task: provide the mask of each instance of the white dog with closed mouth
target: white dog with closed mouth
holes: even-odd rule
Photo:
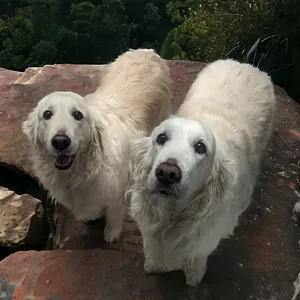
[[[130,175],[130,140],[142,136],[149,135],[154,127],[170,115],[171,98],[171,80],[168,66],[164,60],[152,50],[139,49],[126,51],[104,69],[100,87],[93,93],[84,98],[72,92],[55,92],[43,98],[29,115],[27,120],[23,124],[23,130],[27,135],[29,143],[34,172],[42,184],[58,202],[70,210],[78,220],[88,221],[99,217],[101,211],[105,211],[106,223],[103,236],[107,242],[111,242],[119,238],[121,231],[124,214],[126,210],[125,193]]]
[[[248,64],[244,64],[231,60],[219,60],[210,64],[200,73],[190,89],[184,102],[176,115],[164,121],[155,129],[150,137],[138,139],[133,143],[134,164],[133,182],[127,193],[131,202],[131,215],[137,222],[143,237],[145,260],[144,268],[147,273],[165,272],[176,270],[184,270],[187,285],[193,286],[201,282],[206,270],[207,258],[217,247],[221,239],[230,236],[237,225],[240,214],[248,207],[259,169],[260,158],[270,134],[275,104],[274,87],[268,75]]]

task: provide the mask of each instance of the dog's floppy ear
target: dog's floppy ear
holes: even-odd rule
[[[131,169],[134,179],[138,181],[143,180],[144,177],[148,175],[151,169],[152,162],[151,151],[152,146],[151,137],[147,136],[142,138],[131,140],[131,144],[132,164]]]
[[[217,143],[215,157],[211,171],[209,181],[210,181],[209,185],[209,189],[208,191],[211,201],[216,202],[222,201],[224,192],[229,190],[228,185],[234,180],[233,167],[233,163],[230,159],[227,153],[227,146],[222,143]]]
[[[233,169],[234,171],[234,162],[230,160],[230,156],[227,150],[227,146],[223,143],[217,142],[216,145],[216,150],[214,160],[211,168],[210,173],[204,185],[204,189],[197,198],[197,201],[204,204],[200,212],[201,216],[209,216],[215,209],[214,207],[220,203],[224,198],[224,194],[230,191],[230,185],[235,179]]]
[[[225,194],[232,191],[231,187],[233,183],[236,179],[234,171],[235,166],[233,161],[228,157],[230,157],[227,149],[227,146],[222,143],[217,143],[216,148],[215,156],[211,170],[202,190],[196,198],[195,202],[200,204],[200,209],[198,209],[197,220],[192,228],[190,228],[189,232],[191,236],[199,229],[199,225],[203,220],[203,218],[209,217],[212,213],[216,211],[217,207],[221,201],[223,201]]]
[[[131,179],[126,189],[125,198],[126,203],[130,206],[130,198],[132,190],[134,190],[133,186],[139,186],[139,187],[143,186],[143,183],[147,182],[147,177],[151,169],[152,162],[151,153],[152,144],[151,141],[151,137],[147,136],[141,138],[135,139],[130,142],[131,153],[131,157],[130,168]]]
[[[91,128],[92,130],[92,142],[96,149],[100,150],[101,154],[103,152],[102,137],[102,135],[103,127],[101,123],[96,121],[93,121]]]
[[[39,121],[38,119],[37,108],[34,108],[29,114],[27,119],[22,123],[22,129],[26,136],[30,144],[31,145],[35,145],[37,141],[38,133],[38,127]]]

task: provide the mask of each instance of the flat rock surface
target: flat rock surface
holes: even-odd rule
[[[299,258],[299,228],[292,218],[293,206],[298,199],[300,166],[300,106],[288,97],[282,89],[276,87],[277,103],[274,131],[263,159],[261,172],[251,205],[242,217],[235,236],[229,240],[223,241],[217,251],[210,257],[207,272],[202,283],[195,289],[188,289],[180,272],[156,276],[146,276],[142,269],[141,241],[135,225],[130,219],[126,220],[123,234],[119,242],[108,245],[104,243],[102,235],[103,225],[101,221],[88,224],[75,222],[68,212],[60,207],[57,213],[57,246],[62,249],[51,252],[32,252],[15,254],[0,263],[2,290],[7,294],[17,290],[15,298],[6,299],[26,299],[26,294],[31,295],[28,299],[66,300],[89,299],[152,299],[251,300],[288,300],[292,298],[294,291],[293,283],[300,271]],[[20,131],[21,123],[39,99],[48,93],[57,90],[70,90],[83,95],[94,91],[97,85],[99,66],[83,66],[60,65],[29,69],[23,74],[10,74],[10,71],[0,71],[8,74],[10,80],[3,80],[0,75],[0,137],[0,162],[11,164],[30,174],[31,170],[27,158],[27,150],[24,138]],[[174,80],[174,110],[180,104],[196,75],[203,67],[202,63],[182,62],[169,62]],[[28,270],[38,268],[34,275]],[[74,252],[64,252],[72,248]],[[11,80],[14,75],[16,81]],[[102,248],[97,250],[86,249]]]
[[[45,226],[44,219],[44,214],[42,204],[40,200],[36,199],[29,195],[16,195],[14,192],[0,186],[0,247],[8,247],[15,248],[24,245],[33,247],[43,245],[43,227]]]

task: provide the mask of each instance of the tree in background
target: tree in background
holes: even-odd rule
[[[165,7],[169,1],[163,0],[140,0],[136,1],[130,0],[123,0],[126,10],[128,18],[128,22],[131,26],[129,44],[131,48],[154,48],[158,52],[160,52],[161,45],[170,29],[173,27],[170,16],[167,13]]]
[[[268,6],[262,8],[263,12],[256,18],[248,32],[242,37],[232,50],[229,56],[254,64],[269,73],[275,83],[285,88],[292,98],[300,102],[300,88],[299,84],[300,72],[300,2],[296,0],[273,0],[268,2]]]
[[[22,8],[12,8],[13,4],[17,5],[16,1],[7,1],[7,6],[11,9],[3,9],[8,13],[0,17],[0,64],[4,67],[17,70],[23,70],[29,66],[36,66],[45,64],[62,63],[106,63],[128,48],[128,42],[130,29],[130,25],[126,22],[127,17],[124,5],[121,0],[68,1],[70,0],[29,0],[23,2]]]
[[[187,58],[187,54],[183,50],[181,46],[179,45],[186,45],[186,36],[187,36],[183,30],[182,31],[182,27],[178,27],[180,28],[174,28],[168,33],[166,38],[163,43],[161,50],[161,56],[166,59],[171,59],[176,60],[185,59]]]
[[[23,68],[24,62],[29,56],[31,52],[33,43],[34,29],[31,17],[30,11],[26,9],[18,9],[15,16],[10,18],[8,17],[0,18],[0,41],[2,42],[0,45],[0,65],[4,67],[8,67],[15,70],[19,70]]]
[[[170,19],[166,14],[165,7],[167,1],[161,0],[148,1],[144,0],[135,1],[129,0],[87,0],[2,0],[0,4],[1,13],[0,18],[0,65],[8,69],[23,70],[30,66],[37,66],[56,63],[77,63],[88,64],[107,63],[129,48],[136,48],[140,47],[153,48],[158,52],[165,37],[172,25]]]
[[[80,63],[87,64],[108,63],[129,48],[154,48],[165,59],[181,59],[201,61],[211,61],[221,58],[230,57],[256,65],[271,75],[274,82],[285,88],[294,99],[300,100],[300,86],[298,82],[300,75],[300,0],[153,0],[1,0],[0,5],[0,65],[8,69],[23,70],[30,66],[58,63]]]
[[[187,54],[187,58],[191,60],[210,61],[226,56],[228,52],[250,29],[253,23],[259,14],[259,10],[265,10],[257,3],[260,1],[246,0],[227,1],[221,0],[197,0],[179,1],[170,1],[166,7],[168,13],[171,17],[177,29],[177,33],[174,40],[182,49]]]
[[[300,1],[293,0],[188,0],[186,1],[170,1],[166,7],[168,13],[171,17],[175,28],[170,31],[163,44],[161,53],[162,57],[170,59],[180,59],[185,58],[189,60],[206,61],[211,61],[221,58],[231,57],[258,66],[271,75],[274,82],[285,88],[294,99],[300,101],[300,87],[297,82],[300,77]]]

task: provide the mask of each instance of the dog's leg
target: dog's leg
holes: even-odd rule
[[[142,233],[143,241],[143,250],[145,258],[144,265],[144,271],[147,273],[156,273],[157,271],[157,267],[155,267],[155,256],[152,252],[152,245],[154,242],[152,239],[152,237],[145,237]]]
[[[104,238],[106,242],[110,243],[119,239],[122,230],[122,226],[125,213],[125,206],[121,205],[118,207],[108,207],[106,213],[106,224],[104,230]]]
[[[171,266],[169,266],[168,262],[169,258],[168,256],[168,260],[164,259],[165,255],[165,253],[163,253],[163,249],[160,244],[159,242],[155,241],[155,237],[150,237],[152,238],[145,238],[143,242],[144,253],[145,257],[144,268],[145,272],[149,274],[154,273],[163,273],[168,272],[172,270]]]
[[[157,263],[155,259],[154,257],[154,259],[148,254],[145,253],[145,257],[144,268],[145,272],[149,274],[154,273],[161,273],[166,272],[162,267],[162,265]]]
[[[187,260],[183,265],[183,271],[185,275],[187,285],[191,286],[195,286],[200,283],[206,271],[207,261],[207,257],[205,257],[201,256],[197,257],[192,260]]]

